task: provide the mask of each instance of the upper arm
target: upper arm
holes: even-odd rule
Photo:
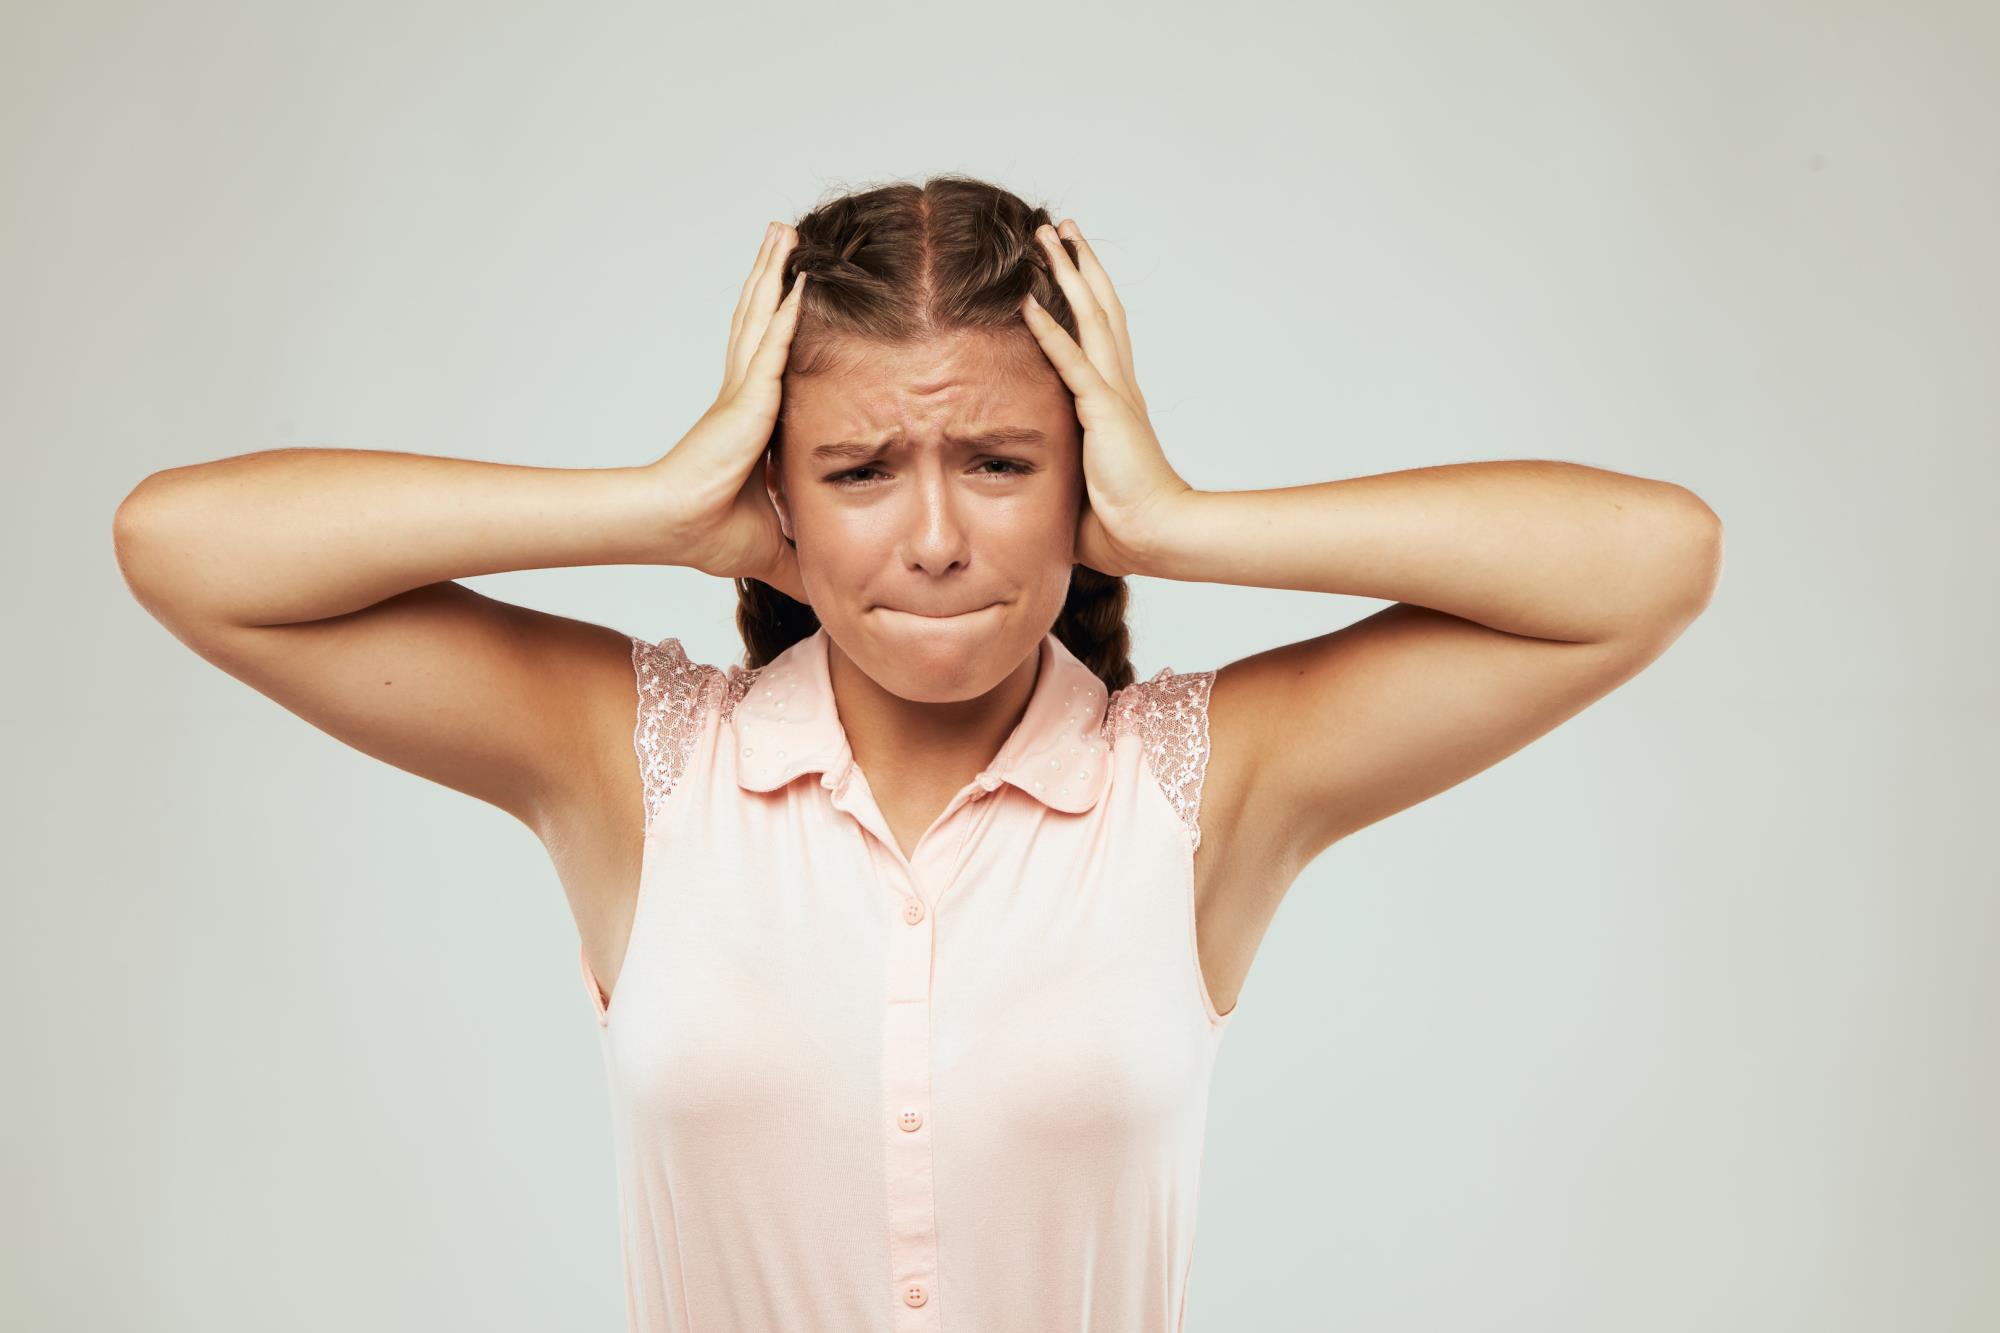
[[[1243,792],[1230,804],[1261,833],[1289,849],[1292,865],[1300,867],[1341,837],[1444,791],[1524,747],[1643,669],[1677,637],[1685,621],[1643,642],[1576,643],[1511,634],[1422,606],[1399,602],[1342,629],[1246,657],[1218,669],[1211,700],[1218,752],[1233,755]]]
[[[316,621],[253,626],[175,620],[169,608],[148,608],[202,657],[329,735],[384,762],[491,803],[543,835],[567,806],[602,803],[637,828],[642,800],[631,745],[634,704],[632,639],[620,631],[491,599],[454,581],[421,586],[354,612]]]

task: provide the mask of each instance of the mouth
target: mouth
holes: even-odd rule
[[[905,611],[888,607],[879,607],[878,610],[915,619],[942,621],[960,619],[979,614],[997,607],[1001,603],[995,602],[965,611],[937,614]]]

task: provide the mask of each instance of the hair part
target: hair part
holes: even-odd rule
[[[1022,368],[1053,372],[1019,309],[1030,293],[1073,339],[1080,341],[1076,317],[1035,234],[1056,221],[1046,207],[1033,206],[998,186],[964,175],[948,174],[850,192],[816,206],[794,224],[800,239],[786,259],[781,290],[789,290],[800,271],[809,275],[785,377],[842,373],[858,345],[904,346],[967,333],[990,333],[1002,355],[1020,355]],[[1126,579],[1074,564],[1068,594],[1051,632],[1113,692],[1134,681],[1126,616],[1129,594]],[[820,628],[812,607],[757,579],[738,578],[737,623],[748,669],[760,667]],[[768,449],[782,447],[782,423]]]

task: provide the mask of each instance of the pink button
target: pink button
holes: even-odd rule
[[[913,896],[905,899],[903,912],[904,918],[909,924],[915,924],[921,921],[924,915],[924,908],[922,902]]]
[[[924,1287],[918,1283],[909,1283],[904,1290],[904,1299],[907,1305],[914,1307],[922,1306],[927,1301],[927,1293]]]
[[[907,1108],[900,1114],[899,1125],[902,1130],[909,1132],[916,1131],[922,1124],[922,1114],[915,1108]]]

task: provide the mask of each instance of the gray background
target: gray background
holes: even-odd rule
[[[113,506],[151,470],[279,445],[389,448],[563,467],[635,464],[661,455],[714,396],[730,309],[763,227],[841,189],[950,169],[983,175],[1079,219],[1119,283],[1162,440],[1195,486],[1249,490],[1474,458],[1556,457],[1687,484],[1726,520],[1727,567],[1711,610],[1647,673],[1494,770],[1335,846],[1291,890],[1253,969],[1217,1069],[1188,1327],[1199,1330],[1969,1331],[2000,1326],[1993,779],[2000,20],[1988,5],[1708,3],[795,8],[13,3],[0,26],[8,632],[0,1325],[10,1329],[616,1329],[624,1324],[606,1093],[571,920],[542,847],[509,816],[346,749],[192,655],[128,597],[111,556]],[[1135,579],[1136,666],[1199,669],[1347,623],[1380,602]],[[484,577],[482,591],[734,658],[728,585],[687,570],[616,567]]]

